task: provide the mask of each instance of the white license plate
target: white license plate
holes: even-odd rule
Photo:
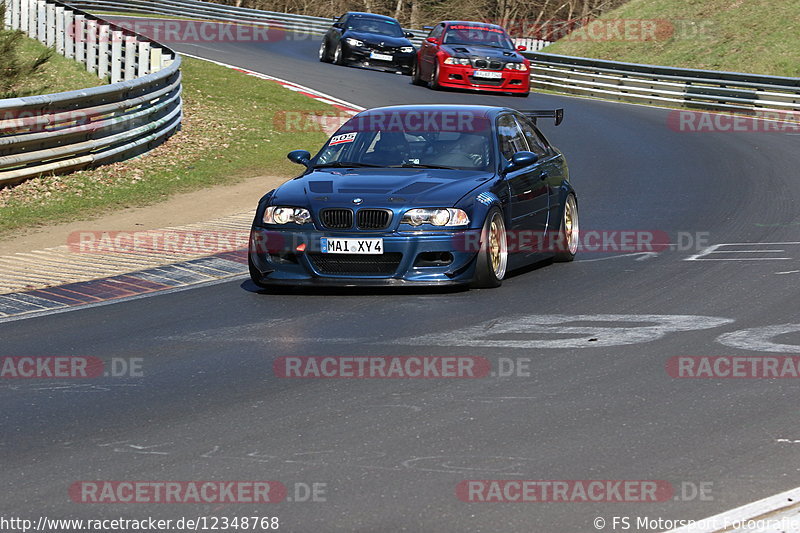
[[[321,249],[322,253],[359,254],[383,254],[383,239],[365,239],[343,238],[321,238]]]
[[[476,70],[473,74],[474,77],[490,79],[502,79],[502,72]]]
[[[392,55],[383,54],[375,52],[371,52],[370,54],[370,58],[373,59],[385,61],[390,61],[394,60]]]

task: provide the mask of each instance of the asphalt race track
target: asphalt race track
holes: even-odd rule
[[[669,110],[534,94],[529,99],[427,90],[398,75],[318,63],[318,39],[253,43],[176,44],[178,50],[287,79],[365,107],[405,103],[478,103],[525,108],[565,107],[565,121],[558,129],[544,122],[544,133],[567,155],[579,202],[582,230],[663,232],[683,244],[650,255],[609,250],[582,253],[574,263],[547,265],[512,276],[499,289],[464,291],[346,291],[261,294],[244,279],[131,301],[0,324],[3,356],[80,355],[139,362],[143,376],[60,381],[4,380],[0,384],[0,475],[5,515],[59,518],[179,518],[183,516],[278,516],[285,531],[577,533],[595,531],[594,518],[619,516],[673,519],[702,518],[800,485],[800,445],[780,441],[800,439],[797,410],[798,382],[791,379],[675,379],[664,369],[671,356],[800,355],[800,296],[799,137],[783,133],[745,132],[692,133],[668,127]],[[281,379],[273,374],[273,360],[283,356],[479,356],[518,365],[515,375],[465,379]],[[70,500],[68,487],[80,480],[275,480],[287,486],[291,500],[269,505],[78,504]],[[465,503],[455,491],[462,480],[526,480],[666,480],[676,489],[675,496],[660,502]],[[315,484],[325,493],[306,499],[305,487]],[[692,492],[700,485],[713,488],[703,499]],[[253,206],[264,191],[253,191]]]

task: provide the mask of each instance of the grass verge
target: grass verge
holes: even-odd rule
[[[54,53],[51,58],[42,68],[40,72],[26,80],[23,84],[15,88],[17,95],[25,96],[70,91],[103,85],[108,81],[103,81],[94,74],[86,71],[85,67],[81,64]],[[31,38],[26,37],[22,40],[18,55],[22,61],[32,61],[48,49],[38,41]]]
[[[800,3],[796,0],[632,0],[624,5],[603,15],[599,21],[654,21],[656,26],[655,38],[647,40],[637,39],[635,32],[619,38],[606,40],[592,39],[591,34],[569,36],[545,48],[542,52],[619,61],[711,70],[718,70],[793,77],[800,76],[800,63],[797,50],[800,46],[800,34],[797,30],[797,22],[800,18]]]
[[[314,128],[287,128],[281,117],[284,111],[331,113],[330,106],[288,90],[275,83],[263,80],[204,61],[183,58],[183,89],[184,117],[182,129],[167,142],[144,156],[128,161],[60,176],[40,177],[0,191],[0,237],[20,229],[88,218],[122,208],[153,204],[172,195],[219,184],[232,183],[257,175],[296,175],[300,168],[285,158],[287,151],[301,148],[313,151],[326,140],[326,134]],[[259,193],[267,191],[254,191],[254,202]]]

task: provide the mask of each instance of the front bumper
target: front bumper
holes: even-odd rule
[[[501,73],[501,78],[497,80],[474,77],[475,70],[483,70],[464,65],[451,65],[441,64],[439,72],[439,84],[444,87],[468,89],[495,92],[526,93],[530,91],[530,71],[513,71],[509,70],[495,71]]]
[[[298,231],[278,231],[255,226],[251,232],[249,255],[251,264],[260,276],[257,282],[264,285],[365,286],[427,285],[434,286],[457,285],[469,283],[474,276],[477,253],[464,244],[466,232],[386,233]],[[337,238],[383,238],[383,255],[365,255],[321,253],[321,241],[322,237]]]
[[[372,50],[365,48],[359,48],[349,47],[344,50],[344,59],[347,64],[382,70],[393,71],[401,71],[405,73],[410,73],[413,64],[415,53],[389,52],[378,52],[385,54],[394,56],[391,61],[375,59],[370,57]]]

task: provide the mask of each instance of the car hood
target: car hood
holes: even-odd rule
[[[412,46],[412,43],[406,37],[393,37],[384,35],[352,31],[348,31],[344,36],[346,38],[353,38],[361,40],[371,44],[379,44],[383,43],[383,46],[401,47],[404,46]]]
[[[318,209],[325,207],[369,207],[396,208],[407,206],[451,207],[455,205],[462,197],[494,176],[491,172],[479,171],[427,169],[402,169],[342,168],[338,169],[319,169],[283,184],[273,194],[270,204],[300,206]],[[354,199],[362,199],[357,205]]]
[[[450,55],[458,57],[469,56],[473,56],[483,58],[499,59],[507,62],[522,61],[524,56],[513,50],[482,46],[453,44],[455,45],[443,45],[441,49]]]

